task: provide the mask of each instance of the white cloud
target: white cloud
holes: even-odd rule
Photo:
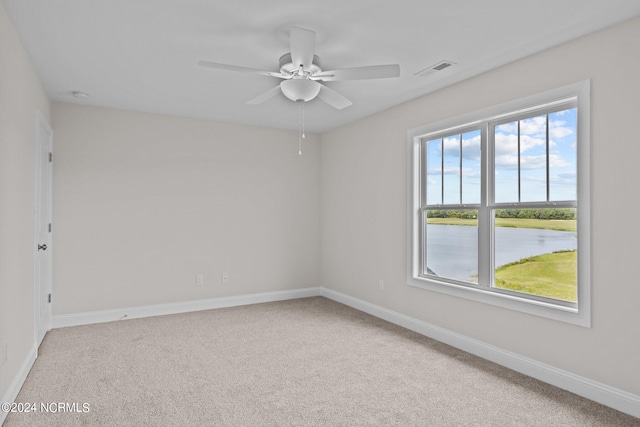
[[[445,166],[444,169],[444,175],[459,175],[460,170],[459,165],[455,165],[457,166]],[[432,168],[427,170],[427,176],[434,176],[438,177],[442,175],[443,173],[443,169],[441,168]]]
[[[445,166],[444,171],[444,175],[454,175],[458,176],[460,171],[459,165],[458,167],[454,167]]]
[[[471,138],[463,138],[462,143],[462,154],[464,159],[479,161],[481,156],[481,137],[479,134]]]
[[[473,137],[469,138],[463,138],[462,142],[463,150],[466,148],[470,149],[473,148],[477,148],[479,149],[481,141],[481,136],[478,134]]]
[[[553,138],[561,139],[574,134],[574,130],[567,126],[565,121],[558,120],[556,121],[551,121],[549,125],[549,129],[550,137]]]
[[[533,118],[525,119],[520,121],[520,130],[521,136],[525,135],[536,136],[541,137],[546,135],[546,116],[538,116]]]
[[[495,132],[498,133],[502,133],[509,134],[513,133],[517,134],[518,127],[517,126],[517,122],[513,122],[509,123],[505,123],[495,127]]]
[[[521,156],[520,163],[521,170],[545,169],[546,169],[546,155],[538,155],[536,156]]]
[[[574,172],[567,172],[565,173],[560,173],[556,175],[551,176],[550,178],[554,185],[564,185],[575,186],[577,183],[577,174]]]
[[[463,168],[462,170],[462,174],[463,178],[476,178],[481,176],[481,172],[477,169],[469,168]]]
[[[479,134],[465,138],[463,133],[462,146],[462,155],[464,159],[480,161],[480,154],[481,138]],[[444,139],[444,146],[445,158],[459,158],[460,154],[460,135],[459,134]]]
[[[546,169],[546,163],[547,157],[544,155],[533,155],[526,156],[524,155],[520,156],[520,169],[523,170]],[[506,155],[496,156],[495,163],[496,168],[503,169],[517,169],[518,165],[518,157],[514,154],[504,154]],[[549,164],[550,168],[560,168],[570,166],[570,164],[563,158],[559,155],[555,154],[549,154]]]
[[[504,154],[495,157],[495,164],[496,168],[505,169],[517,169],[518,165],[518,156],[514,154]]]
[[[517,135],[513,134],[499,133],[495,135],[495,151],[496,157],[517,153]]]
[[[452,137],[444,138],[444,144],[443,142],[445,157],[458,157],[460,148],[459,139],[457,135]]]
[[[546,118],[544,115],[520,121],[520,140],[521,150],[525,151],[534,147],[540,146],[546,144]],[[496,127],[495,139],[496,143],[496,153],[501,154],[515,151],[518,139],[517,136],[518,131],[516,122],[504,124]],[[566,121],[558,120],[554,120],[549,123],[550,146],[555,146],[558,142],[551,139],[559,140],[576,134],[571,127],[566,126]]]
[[[521,135],[520,142],[520,148],[522,153],[528,150],[532,149],[536,147],[545,146],[546,144],[546,137],[539,138],[541,137],[536,138],[528,135]]]
[[[495,150],[496,156],[500,156],[509,154],[516,155],[518,147],[518,139],[516,134],[505,134],[501,133],[495,135]],[[531,149],[545,145],[545,138],[536,138],[529,135],[521,135],[520,140],[520,145],[521,153]]]
[[[550,168],[561,168],[571,166],[571,164],[565,160],[562,156],[555,154],[550,154],[549,157],[549,164]]]

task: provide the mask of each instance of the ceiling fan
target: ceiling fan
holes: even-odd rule
[[[246,103],[251,104],[259,104],[275,96],[281,92],[290,100],[307,102],[317,97],[338,110],[351,106],[352,102],[342,95],[319,82],[346,80],[356,80],[398,77],[400,73],[400,68],[398,64],[367,66],[325,71],[320,67],[320,60],[315,54],[316,32],[298,27],[290,27],[290,52],[281,56],[279,60],[280,70],[275,72],[199,60],[198,65],[223,70],[257,74],[284,79],[279,85],[256,97]]]

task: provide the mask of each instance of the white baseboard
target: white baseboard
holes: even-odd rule
[[[485,343],[414,318],[326,288],[321,288],[321,295],[327,298],[372,315],[431,338],[542,381],[628,414],[640,418],[640,396],[598,382]]]
[[[26,378],[32,367],[37,357],[37,347],[35,343],[25,358],[9,387],[0,400],[0,403],[9,402],[14,402],[18,395]],[[0,426],[2,425],[8,414],[7,412],[0,410]]]
[[[317,287],[280,291],[243,295],[191,301],[143,306],[69,314],[52,316],[52,328],[57,328],[83,325],[162,315],[174,314],[213,309],[261,303],[316,296],[321,295],[321,288]]]

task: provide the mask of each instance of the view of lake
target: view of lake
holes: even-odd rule
[[[436,275],[462,280],[469,281],[478,271],[477,227],[468,226],[427,224],[427,252],[428,266]],[[577,233],[573,231],[559,231],[543,229],[497,227],[495,231],[496,249],[495,257],[496,267],[516,261],[520,259],[562,250],[572,250],[577,249]]]

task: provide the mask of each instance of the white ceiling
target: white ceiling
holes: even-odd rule
[[[401,78],[325,83],[352,100],[353,105],[339,112],[316,98],[305,106],[308,131],[322,132],[388,108],[520,58],[597,30],[640,15],[640,0],[295,0],[2,0],[51,99],[99,106],[291,129],[298,129],[298,106],[281,95],[259,105],[245,105],[247,101],[280,83],[278,78],[197,67],[198,59],[278,72],[278,58],[289,51],[289,27],[298,26],[317,32],[316,51],[325,70],[371,65],[397,63],[401,66]],[[423,77],[414,74],[442,60],[454,61],[457,66]],[[74,99],[72,91],[83,91],[91,96],[85,100]]]

